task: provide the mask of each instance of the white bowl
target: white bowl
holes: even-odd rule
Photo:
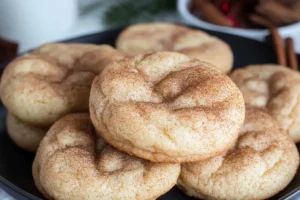
[[[191,25],[202,28],[214,31],[222,32],[240,36],[253,39],[260,41],[264,41],[267,35],[269,35],[269,30],[267,29],[252,29],[234,28],[216,25],[202,20],[198,18],[191,13],[189,9],[189,5],[191,1],[192,0],[177,0],[177,9],[182,17],[184,18],[185,22]],[[285,26],[279,28],[279,32],[282,37],[284,38],[288,37],[292,37],[294,39],[295,43],[296,51],[300,53],[300,22],[298,22],[293,24]]]

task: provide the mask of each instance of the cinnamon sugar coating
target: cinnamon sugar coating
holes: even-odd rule
[[[287,133],[281,129],[275,119],[274,119],[266,113],[257,109],[247,109],[245,123],[239,135],[239,139],[235,145],[231,150],[224,154],[201,162],[189,163],[182,164],[181,170],[181,174],[178,181],[179,186],[187,195],[196,197],[201,199],[238,200],[266,199],[274,195],[285,188],[291,181],[296,173],[299,163],[299,155],[296,147],[292,140]]]
[[[180,164],[158,163],[154,163],[131,156],[121,152],[106,144],[101,138],[97,138],[87,113],[80,113],[78,114],[70,114],[62,118],[52,126],[43,139],[37,152],[33,165],[33,176],[37,187],[48,199],[65,200],[137,200],[150,200],[155,199],[168,191],[175,185],[180,172]]]
[[[30,125],[37,126],[48,127],[60,117],[70,112],[83,111],[88,111],[88,101],[90,86],[94,77],[102,71],[102,70],[110,61],[122,58],[123,54],[107,45],[75,44],[52,43],[44,45],[30,53],[19,57],[10,63],[6,68],[2,76],[0,88],[1,92],[1,98],[3,103],[10,112],[22,121]]]
[[[242,92],[245,100],[246,106],[251,107],[256,107],[264,109],[276,119],[284,130],[287,130],[290,135],[295,142],[300,142],[300,73],[283,66],[270,64],[265,65],[253,65],[243,68],[235,70],[230,76]]]
[[[212,64],[222,72],[227,73],[231,70],[233,63],[233,54],[228,44],[218,38],[209,35],[203,31],[191,29],[183,26],[169,23],[147,23],[143,24],[138,24],[132,25],[125,29],[119,36],[116,43],[117,48],[131,55],[157,52],[158,51],[173,51],[182,53],[186,55]]]
[[[128,57],[120,61],[114,62],[107,66],[100,75],[95,78],[90,92],[90,112],[92,121],[99,134],[109,143],[116,148],[139,157],[156,162],[182,162],[202,160],[222,153],[230,148],[236,140],[244,119],[244,101],[240,92],[234,83],[226,75],[221,73],[211,65],[178,53],[170,52],[159,52],[151,54]]]

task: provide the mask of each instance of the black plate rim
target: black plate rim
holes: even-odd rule
[[[2,176],[0,174],[0,182],[12,190],[12,191],[24,196],[25,197],[30,198],[30,200],[41,200],[41,199],[33,195],[18,187],[11,183]],[[4,190],[5,192],[9,194],[10,193]]]

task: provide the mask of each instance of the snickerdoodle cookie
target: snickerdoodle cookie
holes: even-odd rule
[[[173,51],[182,53],[186,55],[212,64],[218,68],[222,73],[227,73],[231,70],[233,63],[233,54],[228,44],[218,38],[209,35],[203,31],[191,29],[187,27],[169,23],[148,23],[144,24],[137,24],[130,26],[123,31],[118,38],[116,44],[117,49],[119,49],[129,54],[134,55],[147,53],[151,53],[159,51]]]
[[[102,70],[110,61],[122,58],[123,54],[107,45],[73,44],[54,43],[44,45],[30,53],[17,58],[6,67],[2,76],[0,87],[2,102],[9,111],[11,113],[23,122],[31,126],[49,127],[55,121],[60,117],[70,112],[83,111],[88,111],[88,101],[91,83],[94,77],[102,71]]]
[[[97,137],[95,133],[88,114],[70,114],[62,118],[52,126],[43,139],[38,149],[33,165],[33,176],[37,187],[47,198],[58,200],[134,200],[153,200],[165,193],[175,185],[180,172],[180,165],[167,163],[154,163],[132,156],[126,154],[117,150],[110,146],[106,145],[102,139]]]
[[[27,151],[34,152],[36,151],[38,147],[40,142],[46,133],[47,129],[33,126],[31,126],[21,121],[14,116],[8,112],[6,124],[8,134],[15,144],[21,148]]]
[[[300,73],[290,69],[279,65],[265,64],[267,65],[253,65],[243,68],[235,70],[230,76],[242,92],[247,106],[252,107],[256,107],[264,109],[276,119],[284,130],[287,130],[294,141],[299,143],[300,139]]]
[[[187,195],[196,197],[201,199],[238,200],[266,199],[274,195],[286,187],[293,178],[297,170],[299,163],[299,155],[296,147],[289,135],[284,131],[280,127],[276,120],[266,113],[252,108],[253,109],[247,109],[245,122],[235,146],[231,150],[224,154],[201,162],[191,163],[183,163],[181,169],[181,174],[178,181],[179,186]]]
[[[244,119],[244,101],[242,95],[234,83],[228,77],[217,70],[211,65],[195,59],[191,59],[183,54],[171,52],[159,52],[151,54],[128,57],[120,61],[114,62],[107,66],[100,75],[95,78],[90,92],[90,110],[92,122],[100,135],[109,143],[116,148],[139,157],[156,162],[182,162],[202,160],[219,154],[229,149],[234,143]]]

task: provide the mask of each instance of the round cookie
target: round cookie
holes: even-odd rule
[[[6,122],[7,130],[9,136],[17,146],[27,151],[34,152],[36,152],[40,142],[46,133],[47,129],[31,126],[21,121],[14,116],[10,113],[8,113]]]
[[[257,109],[247,109],[246,114],[245,123],[239,135],[239,138],[235,146],[228,152],[221,155],[201,162],[191,163],[183,163],[181,169],[181,174],[178,180],[178,185],[187,195],[203,199],[218,199],[222,200],[229,199],[234,200],[266,199],[274,195],[286,187],[293,178],[296,173],[299,163],[299,155],[296,147],[292,140],[286,132],[281,129],[275,119],[274,119],[266,113]]]
[[[94,77],[101,72],[110,61],[123,58],[123,54],[107,45],[73,44],[65,44],[56,43],[44,45],[30,53],[19,57],[12,62],[5,68],[0,85],[1,97],[3,103],[12,114],[22,121],[33,126],[48,127],[52,124],[60,117],[70,112],[88,111],[88,101],[91,83]]]
[[[244,101],[242,95],[234,83],[226,75],[221,73],[209,64],[188,57],[182,54],[171,52],[157,52],[157,53],[127,57],[120,61],[112,63],[105,68],[101,74],[94,79],[90,95],[90,112],[92,121],[99,134],[109,143],[116,148],[139,157],[156,162],[182,162],[202,160],[220,154],[228,149],[234,144],[244,120]]]
[[[102,45],[69,43],[71,44],[63,43],[50,43],[41,46],[33,51],[32,54],[37,54],[43,56],[50,57],[56,60],[57,63],[62,66],[72,70],[85,71],[90,71],[96,73],[94,74],[99,74],[109,62],[122,59],[126,54],[120,51],[119,51],[108,45]]]
[[[121,50],[131,55],[150,53],[161,51],[173,51],[182,53],[186,55],[212,64],[218,68],[222,73],[227,73],[231,70],[233,63],[233,54],[228,44],[218,38],[209,35],[203,31],[191,29],[183,26],[169,23],[147,23],[143,24],[138,24],[132,25],[125,29],[119,36],[116,43],[116,48]]]
[[[37,187],[48,199],[65,200],[117,200],[121,199],[136,200],[150,200],[155,199],[168,191],[175,185],[180,172],[180,165],[167,163],[154,163],[131,156],[121,152],[105,144],[101,138],[97,138],[93,128],[88,114],[70,114],[62,118],[51,127],[42,141],[38,149],[33,165],[33,176]]]
[[[300,142],[300,98],[299,100],[300,92],[300,73],[285,67],[277,65],[267,64],[265,65],[253,65],[243,68],[235,70],[230,76],[242,92],[245,100],[246,106],[251,107],[256,107],[264,109],[275,118],[276,118],[283,129],[288,131],[294,142]]]

